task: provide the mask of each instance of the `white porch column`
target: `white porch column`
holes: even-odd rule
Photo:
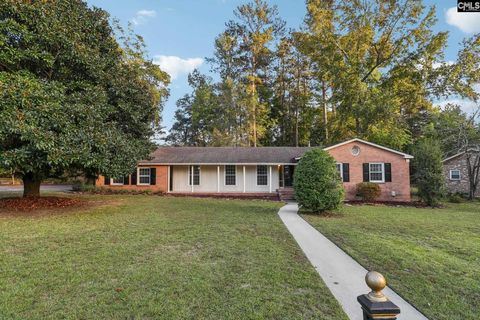
[[[217,193],[221,192],[220,191],[220,166],[217,166]]]
[[[245,164],[243,167],[243,193],[247,192],[246,191],[246,173]]]
[[[190,166],[189,179],[190,182],[191,180],[191,191],[193,194],[194,190],[194,171],[193,166],[194,165]]]
[[[272,190],[272,167],[270,164],[269,169],[269,183],[268,181],[269,187],[269,191],[271,194]]]

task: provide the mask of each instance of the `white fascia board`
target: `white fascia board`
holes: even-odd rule
[[[362,143],[381,149],[400,155],[401,155],[406,159],[411,159],[415,158],[411,155],[395,150],[386,147],[370,142],[358,138],[354,138],[329,147],[322,149],[327,151],[344,145],[353,142],[358,142]]]

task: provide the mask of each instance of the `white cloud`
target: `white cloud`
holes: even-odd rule
[[[480,18],[478,14],[469,12],[467,13],[458,13],[456,7],[452,7],[447,10],[445,15],[446,17],[446,22],[451,25],[458,27],[461,30],[466,33],[473,33],[480,32]]]
[[[155,10],[148,10],[142,9],[144,10],[139,10],[136,14],[134,18],[131,19],[131,22],[135,25],[139,25],[144,24],[151,18],[157,17],[156,16],[157,14]]]
[[[172,80],[176,78],[182,74],[186,74],[192,71],[196,68],[203,64],[204,60],[201,58],[191,58],[183,59],[179,57],[175,56],[155,55],[153,62],[159,65],[162,70],[166,72],[171,76]]]

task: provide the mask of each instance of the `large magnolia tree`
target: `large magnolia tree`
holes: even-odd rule
[[[109,15],[101,9],[88,7],[83,0],[60,0],[32,1],[5,0],[0,3],[0,166],[12,171],[24,180],[24,196],[38,196],[40,183],[45,178],[58,176],[69,170],[80,170],[90,177],[100,174],[119,176],[129,174],[139,159],[147,157],[153,146],[150,139],[160,127],[160,115],[162,104],[168,93],[166,87],[169,81],[168,75],[145,58],[142,38],[125,36],[122,30],[116,34],[109,22]],[[122,42],[118,43],[117,35]]]

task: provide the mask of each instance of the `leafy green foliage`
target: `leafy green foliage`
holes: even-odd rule
[[[452,194],[448,194],[447,199],[450,203],[460,203],[464,202],[464,196],[462,194],[458,193],[450,193]]]
[[[177,101],[177,105],[178,109],[175,114],[175,122],[171,129],[166,141],[176,145],[210,146],[219,144],[220,138],[216,133],[221,132],[225,125],[224,120],[219,115],[221,111],[219,104],[219,98],[217,94],[210,78],[200,74],[198,70],[194,70],[188,77],[188,81],[193,90],[192,94],[188,94]]]
[[[196,123],[185,121],[189,116],[183,100],[179,101],[179,113],[176,121],[181,132],[194,132],[186,144],[199,145],[196,140],[199,135],[207,137],[204,143],[208,145],[287,145],[325,145],[357,137],[397,149],[409,152],[414,142],[423,137],[425,132],[443,111],[431,102],[457,96],[474,101],[479,98],[474,85],[480,81],[480,34],[464,40],[455,63],[445,61],[444,54],[448,39],[448,32],[435,32],[436,15],[435,8],[425,6],[423,1],[398,0],[390,1],[356,1],[352,3],[343,1],[313,0],[306,1],[307,13],[304,25],[298,30],[291,30],[287,35],[283,31],[283,24],[274,6],[270,7],[263,1],[257,0],[238,7],[235,13],[236,19],[228,22],[224,31],[216,38],[214,56],[208,60],[220,79],[218,83],[209,83],[209,89],[216,98],[215,103],[203,107],[196,122],[204,121],[209,124],[198,128]],[[200,93],[197,87],[193,87],[192,97]],[[210,114],[218,114],[213,122]]]
[[[33,194],[42,179],[58,176],[71,169],[81,170],[90,176],[128,174],[139,160],[148,156],[153,146],[149,138],[160,129],[160,114],[162,103],[167,94],[168,76],[150,61],[146,60],[141,38],[128,36],[119,28],[121,46],[117,41],[107,13],[97,8],[90,9],[85,2],[63,0],[27,2],[8,0],[0,3],[0,42],[3,46],[0,55],[0,166],[22,176],[25,184],[34,184]]]
[[[429,205],[433,207],[439,204],[440,199],[445,195],[445,180],[443,172],[442,154],[440,146],[438,141],[431,139],[423,139],[416,144],[414,150],[414,159],[413,163],[414,169],[414,181],[418,188],[418,196]]]
[[[356,189],[357,193],[364,201],[369,202],[373,201],[379,197],[381,193],[381,190],[379,185],[375,183],[369,182],[363,182],[358,184],[357,183]]]
[[[336,167],[335,160],[325,151],[319,148],[316,148],[305,153],[299,162],[294,172],[294,184],[295,198],[304,209],[317,212],[334,209],[338,207],[343,199],[344,191],[342,183]]]

